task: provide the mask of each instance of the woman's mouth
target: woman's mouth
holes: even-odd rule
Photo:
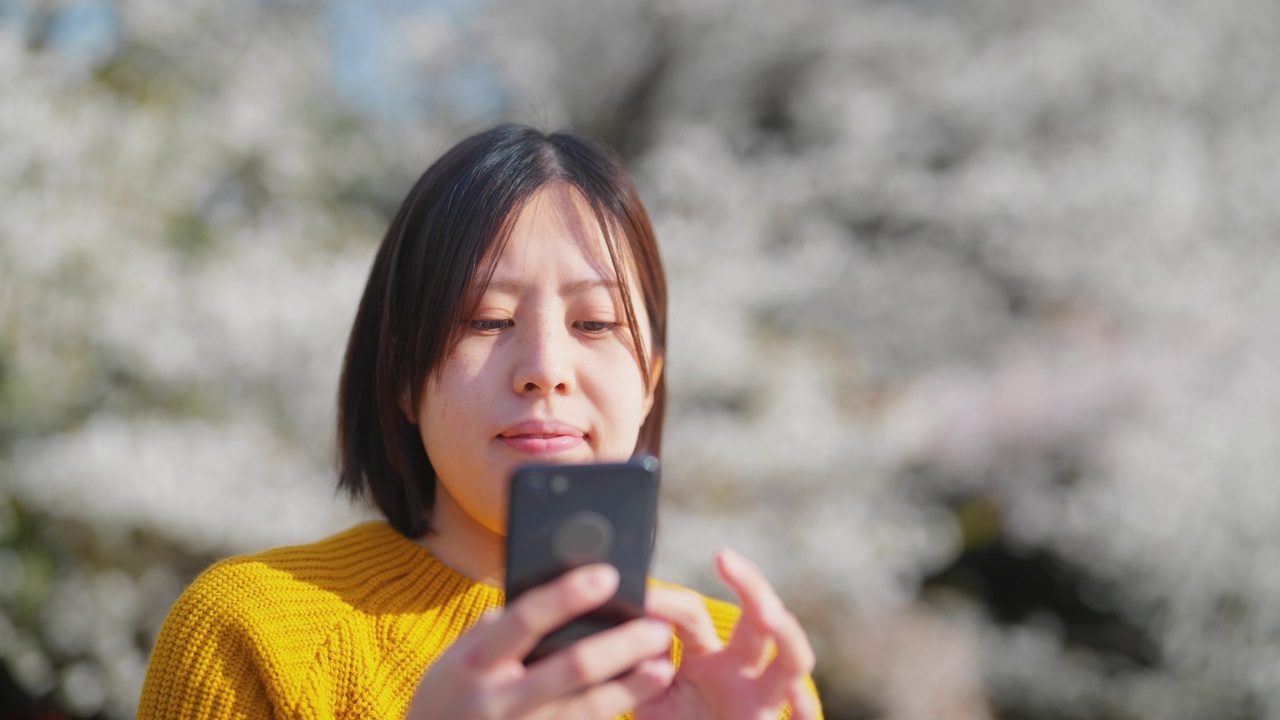
[[[587,437],[585,433],[564,423],[541,421],[529,421],[509,428],[498,435],[498,439],[509,448],[518,452],[527,454],[544,455],[556,454],[577,448],[585,444]]]

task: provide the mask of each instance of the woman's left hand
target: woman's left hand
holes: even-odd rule
[[[793,720],[813,720],[818,717],[818,706],[806,682],[814,666],[814,654],[806,634],[794,615],[788,611],[763,573],[752,562],[727,549],[716,555],[717,574],[735,591],[744,610],[727,645],[721,642],[702,599],[694,592],[663,588],[650,588],[647,601],[648,615],[671,622],[683,645],[681,665],[669,689],[635,710],[637,720],[652,718],[700,719],[705,718],[776,720],[784,703],[791,704]]]

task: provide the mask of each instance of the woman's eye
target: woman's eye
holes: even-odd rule
[[[581,330],[589,334],[604,334],[612,331],[617,327],[617,323],[608,321],[580,321],[575,324]]]
[[[483,332],[494,332],[502,330],[512,326],[513,322],[508,319],[483,319],[470,321],[472,329]]]

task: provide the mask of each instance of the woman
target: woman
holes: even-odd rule
[[[226,560],[205,571],[176,603],[155,645],[138,717],[610,718],[632,711],[635,717],[708,718],[820,717],[809,676],[814,658],[805,633],[754,565],[726,550],[716,558],[718,573],[738,595],[744,610],[674,587],[651,587],[645,617],[597,634],[527,667],[520,661],[542,635],[610,598],[619,579],[607,564],[579,568],[503,607],[502,580],[507,478],[522,463],[620,462],[639,452],[659,454],[664,405],[665,279],[647,214],[616,156],[585,138],[507,124],[462,141],[427,170],[399,209],[378,252],[352,331],[339,393],[340,484],[354,496],[370,495],[387,521],[362,525],[317,543]]]

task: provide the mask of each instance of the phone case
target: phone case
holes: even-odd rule
[[[525,660],[528,665],[582,638],[643,615],[646,582],[654,543],[659,464],[655,458],[645,457],[621,464],[524,466],[516,471],[511,479],[507,542],[506,583],[507,602],[577,566],[603,561],[612,564],[619,571],[620,583],[616,595],[600,608],[574,620],[546,636]]]

